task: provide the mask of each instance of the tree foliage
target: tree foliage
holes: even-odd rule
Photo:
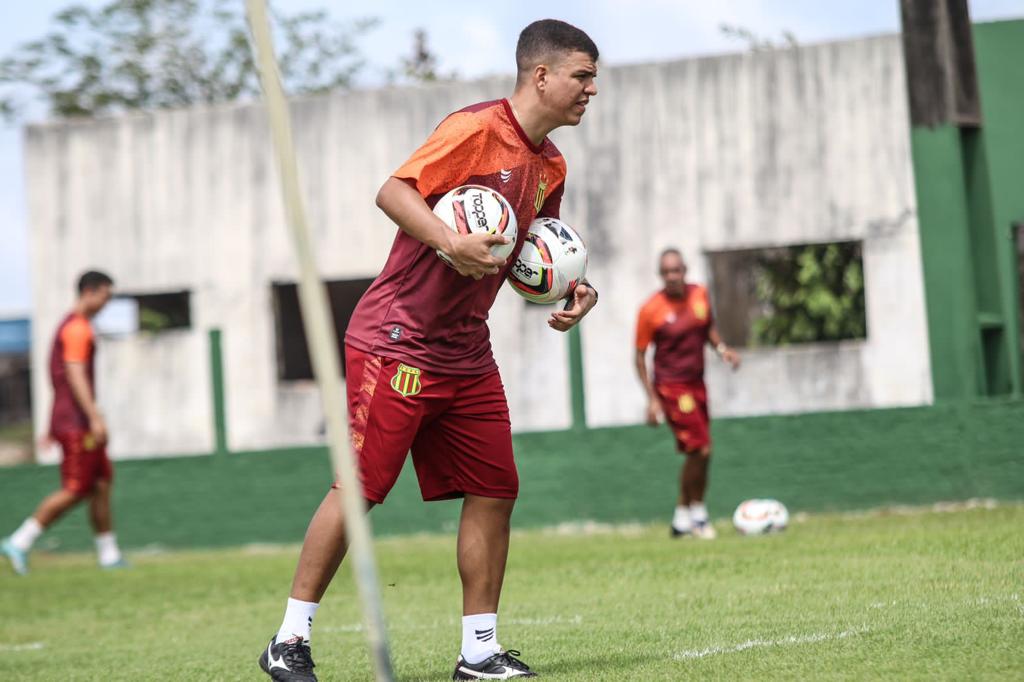
[[[26,109],[25,90],[33,91],[46,105],[50,115],[66,117],[93,116],[127,110],[183,107],[198,103],[217,103],[258,94],[259,86],[241,0],[112,0],[98,9],[73,4],[53,16],[51,30],[43,37],[22,44],[0,61],[0,113],[10,120],[22,117]],[[289,14],[273,12],[281,74],[290,93],[305,94],[348,87],[364,65],[354,40],[376,24],[374,19],[362,19],[341,26],[321,10]]]
[[[414,31],[412,50],[410,54],[401,58],[399,69],[390,73],[390,80],[394,82],[429,83],[456,79],[456,72],[442,73],[439,69],[439,61],[437,56],[432,50],[429,45],[428,35],[425,29],[419,28]]]
[[[745,43],[750,51],[758,52],[782,48],[793,48],[798,47],[799,43],[794,33],[788,30],[781,30],[782,43],[777,42],[771,38],[760,35],[747,28],[740,26],[723,23],[719,25],[720,32],[727,38]]]
[[[843,340],[867,336],[861,246],[856,241],[827,244],[808,245],[768,251],[759,257],[755,272],[757,295],[767,309],[765,314],[754,321],[752,331],[754,343],[762,345],[783,345],[793,343]]]

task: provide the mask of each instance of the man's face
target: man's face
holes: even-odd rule
[[[541,91],[541,98],[554,119],[561,125],[579,125],[590,98],[597,95],[595,80],[597,73],[597,64],[587,53],[574,51],[559,56],[545,72],[542,77],[543,87]]]
[[[82,294],[82,296],[86,309],[90,315],[96,315],[107,304],[113,295],[112,286],[108,285],[102,285],[94,288],[85,290]]]
[[[685,278],[686,274],[686,267],[681,257],[677,254],[673,253],[662,255],[659,268],[659,273],[663,281],[666,292],[671,295],[682,295],[685,289],[686,282]]]

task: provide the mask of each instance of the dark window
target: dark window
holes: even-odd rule
[[[276,327],[276,339],[279,380],[286,381],[313,379],[313,372],[298,297],[298,286],[293,283],[273,283],[272,288]],[[326,286],[336,339],[340,350],[344,353],[343,339],[346,328],[357,303],[372,282],[372,279],[327,281]],[[342,373],[344,377],[345,365],[342,356]]]
[[[97,332],[103,335],[122,336],[143,332],[156,333],[191,328],[190,291],[185,291],[143,294],[118,293],[99,314],[93,322]]]
[[[726,343],[737,346],[774,346],[798,343],[834,341],[867,337],[861,242],[849,241],[708,253],[717,327]]]
[[[131,295],[138,305],[138,325],[140,331],[153,332],[159,332],[177,329],[187,329],[191,327],[190,291],[180,291],[167,293]]]

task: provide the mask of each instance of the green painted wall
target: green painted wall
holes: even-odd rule
[[[934,396],[937,400],[969,398],[979,393],[979,348],[969,235],[966,229],[969,212],[964,184],[959,130],[951,125],[934,129],[914,128],[911,133],[926,302]]]
[[[996,257],[988,269],[993,280],[989,286],[1000,291],[997,301],[994,296],[992,306],[1005,322],[1005,336],[999,339],[993,332],[983,343],[1000,348],[990,370],[989,381],[1020,394],[1022,390],[1018,277],[1012,227],[1015,222],[1024,221],[1024,69],[1024,20],[977,24],[974,29],[976,57],[984,118],[982,133],[984,161],[987,177],[989,206],[988,217],[993,227],[990,233]]]
[[[728,516],[738,502],[748,497],[771,496],[781,499],[794,511],[840,510],[985,497],[1024,500],[1024,401],[992,400],[918,408],[717,420],[712,428],[716,443],[709,506],[714,517]],[[327,453],[318,447],[285,451],[121,462],[116,466],[115,511],[119,535],[126,546],[196,547],[263,542],[300,542],[310,516],[331,482]],[[541,526],[586,519],[608,522],[667,522],[674,505],[680,461],[666,428],[634,427],[517,435],[515,441],[522,485],[515,521],[516,527]],[[371,514],[378,534],[454,531],[459,502],[422,503],[409,466],[386,503]],[[0,535],[11,531],[58,482],[56,467],[34,465],[0,470]],[[83,549],[91,543],[81,509],[44,536],[40,547]]]
[[[1020,395],[1022,386],[1018,310],[1018,286],[1012,225],[1024,217],[1024,80],[1019,65],[1024,63],[1024,20],[974,25],[974,37],[984,122],[980,129],[962,129],[952,125],[912,129],[911,136],[927,306],[934,394],[937,401],[957,400],[984,395]]]

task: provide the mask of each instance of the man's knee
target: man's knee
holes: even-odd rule
[[[82,484],[70,483],[65,483],[61,488],[62,502],[69,505],[74,505],[85,500],[90,498],[94,495],[95,487]]]
[[[693,449],[687,452],[687,460],[700,461],[705,461],[710,459],[711,453],[711,446],[708,444]]]
[[[462,516],[464,521],[469,521],[475,525],[481,524],[496,532],[508,532],[510,529],[512,513],[516,502],[515,498],[494,498],[467,494],[464,499]]]

